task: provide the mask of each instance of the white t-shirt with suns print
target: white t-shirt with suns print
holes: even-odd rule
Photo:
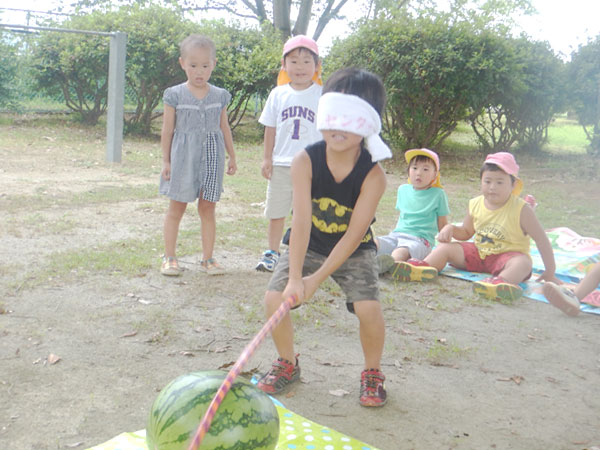
[[[262,125],[276,128],[275,141],[273,152],[273,165],[289,167],[295,154],[304,149],[309,145],[318,141],[322,140],[322,135],[316,128],[316,116],[319,99],[323,88],[315,82],[305,90],[294,90],[289,83],[274,88],[269,95],[259,120]]]

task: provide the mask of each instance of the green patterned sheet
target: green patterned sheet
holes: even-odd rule
[[[581,280],[592,265],[600,261],[600,239],[583,237],[566,227],[545,230],[552,246],[556,263],[556,276],[567,285],[575,285]],[[536,275],[543,272],[544,266],[535,242],[531,241],[531,255],[533,263],[533,278],[519,285],[524,289],[523,296],[542,302],[548,303],[541,291],[542,284],[535,281]],[[468,272],[447,265],[440,274],[470,281],[477,281],[489,276],[489,274]],[[581,302],[581,311],[600,315],[600,305],[592,301],[590,295]],[[597,287],[596,291],[600,292]],[[590,299],[588,304],[587,299]]]
[[[376,448],[342,434],[325,426],[316,423],[296,414],[282,406],[276,405],[279,414],[280,424],[280,434],[276,450],[377,450]],[[93,447],[87,450],[148,450],[145,439],[145,429],[134,432],[125,432],[102,444]]]

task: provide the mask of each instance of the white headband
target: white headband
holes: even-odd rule
[[[379,135],[381,128],[381,119],[376,110],[367,102],[358,96],[336,92],[328,92],[320,97],[318,105],[316,124],[319,131],[326,130],[337,130],[350,132],[364,137],[366,148],[370,153],[373,163],[393,156],[390,149],[382,140]]]

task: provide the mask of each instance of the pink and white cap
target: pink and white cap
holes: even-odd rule
[[[319,55],[318,46],[316,42],[312,39],[304,35],[298,35],[291,38],[285,43],[283,48],[282,57],[285,57],[285,55],[297,48],[307,48],[318,56]]]
[[[284,59],[287,54],[298,48],[305,48],[313,52],[318,56],[319,54],[317,43],[312,39],[304,35],[298,35],[289,39],[284,45],[282,55],[282,66],[279,72],[277,80],[277,86],[279,86],[290,83],[291,79],[284,67]],[[322,85],[321,74],[321,66],[319,63],[312,78],[313,82]]]
[[[511,153],[505,152],[496,152],[498,153],[488,154],[484,162],[486,163],[493,164],[501,168],[505,172],[510,175],[514,176],[516,180],[512,193],[515,195],[519,195],[522,190],[523,186],[523,182],[518,176],[519,171],[519,167],[514,157]]]

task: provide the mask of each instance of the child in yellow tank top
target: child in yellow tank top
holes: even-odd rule
[[[394,272],[394,278],[403,281],[424,281],[434,279],[447,263],[465,271],[490,273],[492,276],[473,284],[473,289],[476,293],[495,300],[513,300],[521,296],[523,290],[517,285],[531,277],[532,262],[529,252],[530,238],[534,240],[541,255],[545,270],[537,279],[547,281],[558,281],[555,276],[555,262],[552,247],[532,208],[526,205],[525,201],[518,196],[524,184],[518,177],[519,167],[511,153],[501,152],[488,155],[480,171],[481,185],[481,195],[470,200],[467,215],[460,227],[449,223],[438,233],[437,240],[440,244],[422,261],[412,259],[398,264]],[[473,237],[473,242],[451,242],[453,238],[459,241],[467,241]]]

